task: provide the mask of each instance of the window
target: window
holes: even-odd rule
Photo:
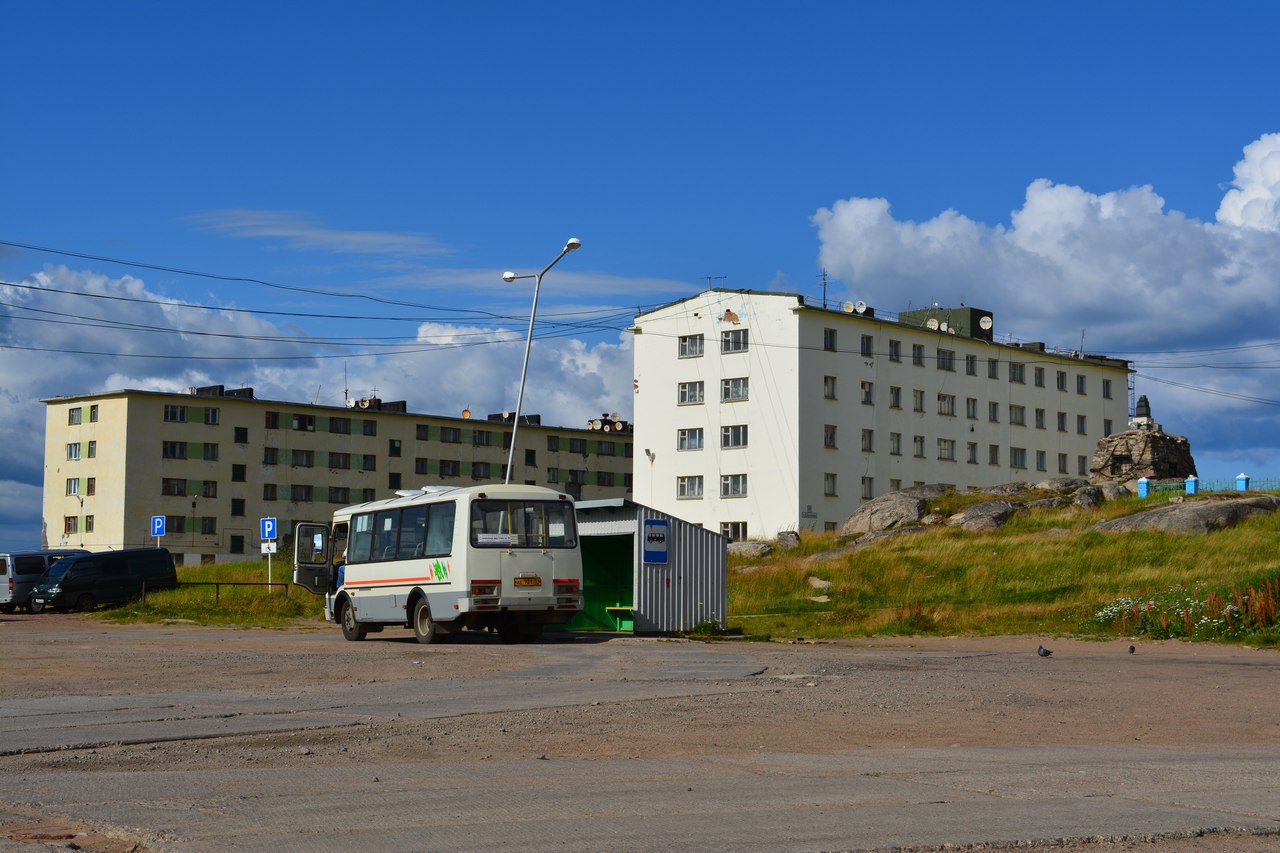
[[[721,447],[726,449],[746,447],[748,443],[748,426],[744,424],[732,425],[722,426],[721,431]]]
[[[68,425],[77,425],[82,423],[82,407],[76,407],[68,409]]]
[[[978,464],[978,444],[975,442],[967,442],[967,464]]]
[[[313,499],[313,487],[309,485],[290,485],[290,502],[311,502]]]
[[[892,432],[890,434],[890,444],[889,451],[891,455],[898,456],[902,455],[902,433]]]
[[[89,422],[97,422],[99,419],[99,408],[98,404],[92,404],[89,408]]]
[[[391,490],[399,490],[402,486],[402,475],[398,472],[388,472],[388,488]],[[487,466],[488,463],[482,463]]]
[[[1059,432],[1067,432],[1067,413],[1063,412],[1057,412],[1057,428]]]
[[[874,430],[865,428],[861,430],[861,451],[869,453],[874,451]]]
[[[95,458],[97,454],[96,453],[97,440],[91,440],[87,442],[86,453],[87,458]]]
[[[596,452],[598,456],[616,456],[616,443],[612,441],[598,441],[596,444]]]
[[[1068,455],[1065,453],[1058,453],[1058,472],[1062,474],[1069,474],[1068,463]]]
[[[1082,477],[1087,476],[1089,472],[1088,466],[1089,464],[1088,457],[1080,454],[1077,458],[1077,474]]]
[[[95,526],[95,515],[86,515],[84,520],[85,522],[84,527],[86,533],[93,533]]]
[[[1102,396],[1106,399],[1112,399],[1112,379],[1102,379]]]
[[[472,436],[472,440],[473,447],[486,447],[493,446],[492,439],[492,432],[485,430],[473,430]]]
[[[1034,383],[1036,387],[1045,387],[1045,369],[1038,366],[1034,368]]]
[[[912,344],[912,362],[914,366],[924,366],[924,346],[921,344]]]
[[[1026,426],[1025,411],[1025,407],[1020,405],[1009,405],[1009,421],[1011,425]]]
[[[955,372],[955,355],[954,351],[943,349],[937,349],[937,369],[950,372]]]
[[[442,459],[439,463],[439,476],[444,477],[456,477],[460,476],[460,462],[457,460],[448,460]]]
[[[889,340],[889,359],[893,362],[902,362],[901,351],[901,342],[896,340]]]
[[[977,365],[978,357],[973,354],[967,354],[965,357],[965,361],[966,375],[973,376],[977,376]]]
[[[229,547],[230,553],[237,554],[245,554],[245,537],[242,535],[230,535],[230,545]]]
[[[234,443],[241,444],[245,444],[249,442],[248,433],[248,427],[234,427]]]
[[[861,402],[865,405],[874,405],[874,383],[869,381],[862,381],[860,384]]]
[[[830,449],[837,449],[837,426],[830,424],[824,424],[824,447]]]
[[[263,452],[263,465],[273,465],[278,464],[278,456],[279,452],[278,448],[272,447],[264,447]]]
[[[860,354],[864,357],[870,358],[875,356],[875,343],[873,335],[860,335]],[[835,350],[835,330],[831,330],[832,344],[830,349]]]
[[[938,409],[938,414],[944,416],[955,416],[956,412],[956,396],[949,394],[938,393],[937,397]]]
[[[362,488],[362,494],[361,501],[366,503],[376,499],[376,490],[372,488]]]
[[[1058,391],[1067,391],[1067,373],[1060,370],[1056,372],[1056,386]]]
[[[183,459],[187,458],[187,449],[186,442],[176,441],[164,441],[162,444],[162,458],[171,459]]]
[[[823,379],[823,388],[824,398],[829,399],[836,399],[836,377],[827,375]]]
[[[417,457],[414,461],[414,473],[420,475],[425,475],[429,473],[429,459],[422,457]]]
[[[164,421],[169,422],[187,422],[187,409],[185,405],[166,404],[164,407],[163,416]]]
[[[185,497],[187,493],[187,480],[179,478],[162,478],[162,495],[171,496]]]
[[[977,419],[978,400],[975,398],[966,398],[966,419],[975,420]]]
[[[90,477],[86,479],[86,483],[85,492],[86,496],[96,496],[96,478]]]
[[[215,443],[205,443],[203,446],[203,457],[205,461],[217,461],[219,457],[219,445]]]
[[[202,485],[202,497],[207,498],[216,498],[218,489],[217,485],[217,481],[205,480]]]
[[[376,456],[373,454],[363,454],[361,457],[361,462],[360,471],[372,471],[376,470]]]
[[[549,467],[547,470],[547,482],[554,484],[559,482],[559,468],[555,467]]]
[[[988,378],[993,379],[999,379],[999,360],[996,358],[988,358]]]
[[[1045,429],[1046,427],[1045,410],[1041,408],[1035,408],[1035,427],[1038,429]]]
[[[343,504],[350,504],[350,491],[349,487],[329,487],[328,492],[328,500],[330,503]]]
[[[246,503],[244,498],[233,498],[230,503],[231,507],[230,513],[232,517],[243,517],[245,514]]]
[[[329,420],[329,430],[330,434],[350,435],[351,431],[351,419],[346,417],[331,417]]]
[[[989,445],[989,465],[996,466],[1000,465],[1000,449],[999,445]]]
[[[823,328],[823,350],[834,352],[837,348],[837,337],[836,330],[831,328]],[[864,340],[868,336],[863,336]]]
[[[992,423],[999,423],[1000,419],[999,402],[989,402],[988,407],[988,420]]]
[[[889,407],[892,409],[901,409],[901,388],[897,386],[890,386]]]
[[[295,449],[291,451],[291,460],[290,464],[295,467],[314,467],[314,451],[310,450],[305,450]]]
[[[944,461],[955,461],[955,449],[956,441],[949,439],[938,438],[938,459]]]
[[[388,445],[388,453],[389,457],[401,457],[402,444],[401,440],[397,439],[390,439]]]
[[[685,405],[702,404],[704,401],[704,383],[701,381],[683,382],[678,384],[678,405]]]
[[[351,454],[344,452],[328,452],[328,468],[335,470],[348,470],[351,466]]]
[[[703,428],[687,428],[677,430],[677,448],[679,451],[696,450],[701,450],[703,447],[703,438],[704,432]]]
[[[429,425],[425,424],[417,424],[415,427],[415,436],[416,440],[423,441],[429,440]]]
[[[205,516],[200,518],[200,533],[204,535],[216,535],[217,531],[217,521],[216,517]]]
[[[610,487],[614,486],[614,472],[608,471],[599,471],[597,474],[597,485],[604,487]]]
[[[1076,377],[1076,393],[1080,395],[1084,395],[1087,393],[1086,384],[1087,377],[1083,374],[1078,374]]]
[[[747,496],[747,474],[744,473],[740,474],[730,474],[721,476],[720,496],[723,498],[735,498]]]
[[[837,496],[836,483],[837,485],[836,473],[824,473],[824,495],[833,497]]]
[[[677,499],[701,499],[703,496],[703,477],[699,475],[697,476],[685,476],[677,477]]]
[[[700,334],[692,335],[680,336],[678,340],[678,354],[680,358],[691,358],[702,357],[704,353],[704,335]]]
[[[747,522],[722,522],[720,526],[720,533],[731,542],[742,541],[747,538]]]
[[[64,519],[64,534],[74,534],[78,533],[78,516],[66,516]]]
[[[315,432],[315,416],[310,414],[293,414],[291,419],[292,429],[295,431]]]
[[[744,352],[748,350],[748,329],[735,329],[721,332],[721,353],[733,353]]]
[[[925,454],[925,436],[921,435],[915,435],[913,438],[913,455],[917,458],[924,458]]]
[[[264,418],[264,427],[267,429],[279,429],[279,412],[267,411]]]
[[[204,411],[204,421],[205,425],[215,426],[220,423],[220,409],[216,407],[207,407]]]
[[[889,487],[891,492],[895,492],[901,490],[902,487],[900,479],[891,478],[889,482]]]
[[[749,398],[749,380],[746,376],[737,378],[723,379],[721,382],[721,402],[730,402],[746,400]]]
[[[1081,435],[1086,435],[1088,431],[1087,428],[1087,416],[1083,415],[1077,415],[1076,422],[1076,432]]]
[[[1036,450],[1035,455],[1036,471],[1047,471],[1047,455],[1045,450]]]
[[[186,533],[186,516],[166,516],[166,532],[169,534],[182,533]]]
[[[1104,437],[1109,436],[1113,434],[1113,421],[1110,419],[1103,419],[1103,433]]]
[[[366,419],[362,423],[362,434],[366,436],[377,436],[377,424],[376,420]]]
[[[1026,448],[1010,447],[1010,467],[1016,469],[1024,469],[1027,467],[1026,458]]]
[[[864,476],[861,479],[861,496],[863,500],[871,500],[874,496],[874,477]]]
[[[1025,364],[1017,362],[1009,362],[1009,381],[1012,383],[1025,384]]]
[[[263,501],[273,501],[277,500],[277,484],[271,483],[263,483]]]
[[[587,454],[587,444],[585,438],[576,438],[570,437],[568,444],[568,449],[570,453]]]
[[[70,496],[77,496],[79,493],[79,478],[68,478],[66,481],[66,488],[65,495]]]
[[[913,411],[921,413],[925,411],[924,404],[924,391],[919,389],[913,389]]]
[[[439,440],[443,443],[461,443],[461,432],[460,428],[454,427],[442,427],[440,429],[440,436]]]

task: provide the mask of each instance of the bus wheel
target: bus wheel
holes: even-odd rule
[[[344,638],[350,641],[357,641],[365,639],[366,633],[365,627],[356,621],[353,608],[349,600],[344,600],[341,605],[340,622]]]
[[[439,634],[436,624],[432,618],[427,600],[424,598],[420,598],[415,601],[412,617],[412,624],[417,642],[423,644],[429,644],[437,640]]]

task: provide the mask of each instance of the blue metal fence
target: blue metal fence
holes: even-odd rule
[[[1201,492],[1234,493],[1280,491],[1280,479],[1272,478],[1253,478],[1241,475],[1234,479],[1224,480],[1200,480],[1196,477],[1156,480],[1140,480],[1138,484],[1138,496],[1143,497],[1159,493],[1173,493],[1193,495]]]

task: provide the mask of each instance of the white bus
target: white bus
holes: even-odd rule
[[[358,640],[389,625],[411,628],[420,644],[445,640],[465,629],[496,631],[505,642],[534,641],[546,624],[565,624],[582,610],[582,564],[572,498],[538,486],[496,484],[463,488],[435,487],[397,492],[397,497],[337,509],[331,523],[299,522],[295,534],[294,583],[325,596],[326,618],[341,625],[345,639]]]

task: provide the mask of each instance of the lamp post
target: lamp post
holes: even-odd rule
[[[567,254],[580,248],[582,242],[577,238],[570,238],[560,253],[545,267],[539,273],[519,275],[510,271],[503,273],[502,279],[508,283],[521,279],[534,278],[535,285],[527,335],[513,425],[512,438],[504,484],[509,484],[514,466],[516,443],[524,393],[541,280],[543,276]]]

